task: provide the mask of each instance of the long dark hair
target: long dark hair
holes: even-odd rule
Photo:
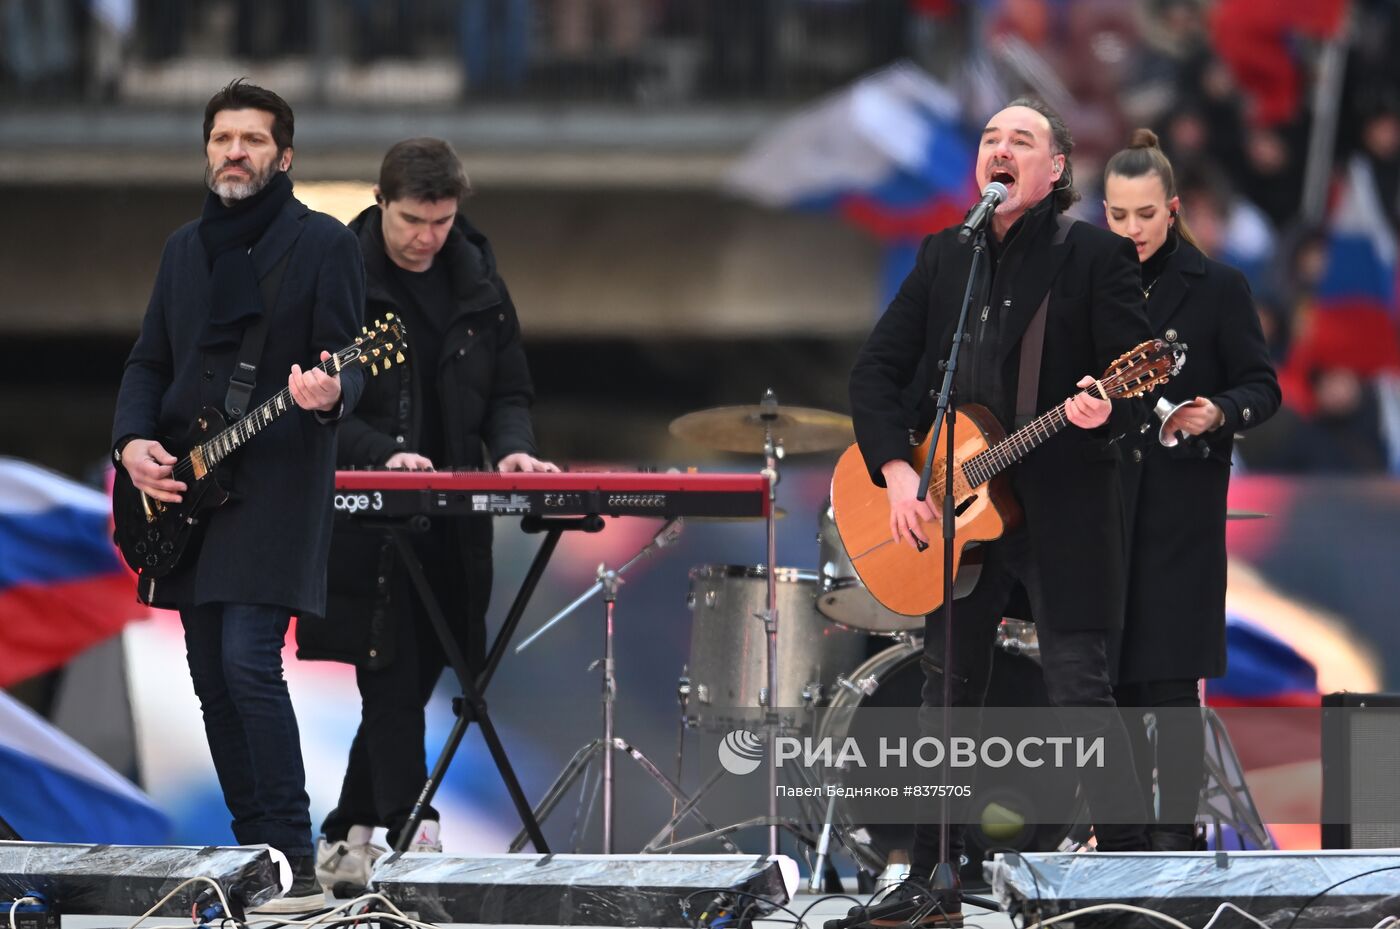
[[[1176,181],[1171,163],[1160,147],[1157,135],[1151,129],[1139,128],[1134,131],[1128,146],[1111,157],[1105,167],[1105,188],[1109,176],[1116,175],[1127,178],[1135,178],[1154,173],[1161,181],[1167,202],[1178,195]],[[1199,250],[1200,246],[1190,231],[1183,215],[1179,210],[1174,213],[1175,227],[1180,237]]]

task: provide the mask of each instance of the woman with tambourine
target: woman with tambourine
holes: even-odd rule
[[[1140,781],[1157,820],[1148,826],[1153,849],[1186,850],[1195,844],[1195,816],[1204,774],[1204,729],[1200,713],[1200,680],[1225,673],[1226,502],[1235,432],[1263,423],[1279,407],[1281,395],[1246,280],[1238,271],[1208,258],[1195,243],[1182,215],[1172,167],[1150,130],[1138,129],[1129,145],[1106,164],[1104,207],[1111,230],[1133,240],[1140,262],[1148,316],[1156,337],[1188,344],[1187,360],[1182,372],[1155,394],[1161,419],[1133,433],[1123,473],[1130,558],[1128,594],[1115,693],[1119,705],[1157,712],[1155,751],[1143,725],[1130,724]]]

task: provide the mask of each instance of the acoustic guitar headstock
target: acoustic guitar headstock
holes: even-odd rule
[[[1178,374],[1185,364],[1187,347],[1185,343],[1153,339],[1141,343],[1112,362],[1099,381],[1110,399],[1137,397],[1152,391]]]

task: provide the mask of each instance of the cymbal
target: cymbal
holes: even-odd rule
[[[765,423],[771,423],[774,440],[781,444],[786,453],[807,453],[842,448],[855,441],[851,417],[821,409],[778,405],[772,419],[766,421],[762,418],[763,408],[756,404],[712,408],[683,415],[670,423],[670,432],[677,437],[714,449],[741,453],[760,454],[764,453]]]
[[[1236,510],[1227,510],[1227,520],[1248,520],[1269,518],[1271,514],[1267,513],[1254,511]]]

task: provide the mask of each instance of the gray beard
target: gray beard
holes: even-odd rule
[[[275,165],[271,165],[265,173],[255,174],[246,181],[223,180],[219,181],[214,180],[215,169],[206,165],[205,185],[226,204],[246,199],[256,194],[267,186],[277,169]]]

